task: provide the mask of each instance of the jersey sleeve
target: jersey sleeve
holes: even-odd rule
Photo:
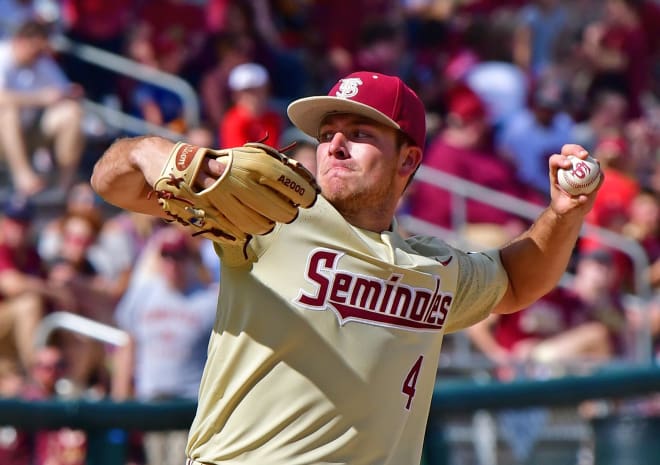
[[[452,332],[464,329],[486,318],[494,307],[502,298],[508,286],[508,276],[501,262],[499,250],[494,249],[482,252],[468,253],[459,252],[457,256],[459,261],[459,272],[456,295],[446,326],[446,332]]]

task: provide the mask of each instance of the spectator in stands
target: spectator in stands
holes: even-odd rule
[[[558,42],[566,32],[567,20],[567,11],[560,0],[536,0],[522,7],[518,12],[518,20],[514,32],[513,54],[515,63],[519,66],[532,78],[542,75],[554,60],[554,52]]]
[[[158,56],[162,53],[175,53],[171,51],[176,48],[177,58],[180,62],[178,74],[195,86],[197,82],[197,76],[188,75],[188,71],[196,68],[196,61],[200,59],[200,54],[207,40],[209,33],[206,22],[205,13],[205,8],[202,2],[193,2],[186,0],[161,0],[156,2],[152,1],[139,1],[136,10],[135,26],[146,31],[147,37]]]
[[[530,84],[523,71],[515,64],[503,61],[484,61],[471,65],[465,76],[464,80],[483,100],[487,108],[487,115],[497,134],[510,119],[526,108]]]
[[[22,392],[23,396],[30,399],[41,399],[53,397],[57,394],[57,382],[63,378],[65,370],[65,361],[60,348],[55,345],[46,345],[37,349],[34,360],[29,368],[29,375]]]
[[[574,140],[590,152],[594,150],[598,141],[603,137],[614,132],[621,131],[623,128],[627,119],[627,114],[628,102],[625,95],[614,90],[603,90],[594,96],[589,113],[586,119],[576,124],[573,129],[572,140]]]
[[[620,231],[621,227],[614,223],[619,219],[627,220],[629,213],[629,208],[632,201],[639,191],[640,185],[633,175],[633,168],[629,154],[627,141],[623,135],[618,133],[611,133],[603,137],[598,141],[593,154],[599,161],[602,170],[606,176],[606,191],[597,200],[598,206],[594,205],[595,211],[589,218],[593,224]]]
[[[628,121],[623,130],[626,139],[632,167],[632,175],[639,181],[640,185],[660,194],[660,163],[658,163],[658,152],[660,145],[660,104],[649,99],[644,117]]]
[[[199,88],[203,120],[214,128],[219,128],[223,116],[231,104],[231,97],[228,85],[229,72],[238,65],[252,61],[254,44],[251,38],[246,34],[235,34],[226,33],[215,36],[211,42],[209,52],[214,58],[213,63],[201,74]]]
[[[81,86],[71,83],[54,60],[48,53],[49,43],[47,26],[34,21],[29,21],[18,28],[12,38],[0,43],[0,149],[8,164],[15,189],[26,196],[40,191],[47,185],[35,171],[32,164],[32,155],[36,149],[45,146],[52,147],[57,169],[57,179],[56,186],[65,193],[75,181],[85,142],[81,124],[83,112],[79,99],[83,92]]]
[[[96,242],[101,226],[101,220],[96,211],[67,213],[62,220],[62,237],[61,244],[54,259],[50,264],[48,275],[49,282],[53,285],[65,289],[76,298],[68,307],[59,310],[74,313],[93,320],[107,324],[113,323],[114,308],[124,289],[117,287],[121,284],[99,273],[89,258],[91,248]],[[107,375],[104,362],[105,358],[104,346],[97,341],[68,332],[63,332],[57,339],[69,364],[68,376],[77,392],[105,392],[107,388]]]
[[[439,170],[477,184],[522,199],[536,202],[541,198],[532,190],[517,182],[515,166],[497,155],[492,146],[492,126],[488,121],[485,107],[481,99],[468,86],[458,86],[450,93],[445,127],[437,137],[430,142],[422,165]],[[525,220],[515,215],[475,199],[467,199],[466,225],[453,224],[453,212],[450,192],[440,187],[425,183],[418,182],[412,186],[409,203],[410,213],[416,217],[442,227],[454,229],[467,226],[464,232],[469,240],[473,240],[483,245],[490,244],[494,246],[505,242],[521,231],[526,225]]]
[[[85,465],[87,450],[87,438],[84,431],[76,430],[66,427],[56,429],[38,430],[33,433],[31,440],[32,464],[37,465]],[[65,366],[65,359],[60,349],[54,345],[48,345],[38,349],[31,367],[26,385],[22,392],[22,397],[28,400],[45,400],[59,397],[57,382],[63,378]]]
[[[24,373],[20,366],[12,360],[6,359],[0,359],[0,398],[10,398],[18,396],[22,388],[24,381]]]
[[[656,364],[660,365],[660,292],[656,292],[649,302],[643,302],[639,301],[637,305],[631,305],[627,310],[626,314],[628,325],[629,323],[631,333],[636,334],[650,334],[653,345],[652,349]],[[655,394],[653,405],[655,415],[660,414],[660,398]]]
[[[638,180],[633,177],[632,172],[631,160],[628,151],[627,142],[623,136],[615,133],[604,137],[599,141],[593,154],[600,162],[605,178],[603,182],[603,191],[599,193],[592,210],[586,217],[587,222],[615,233],[622,234],[624,225],[628,222],[630,215],[630,208],[633,200],[641,190]],[[615,258],[614,265],[618,275],[618,283],[628,289],[633,285],[632,270],[632,264],[629,257],[622,251],[612,249]],[[584,236],[579,240],[579,250],[586,251],[607,247],[597,233]]]
[[[124,49],[125,32],[135,19],[135,10],[140,1],[136,0],[91,1],[87,0],[60,0],[60,7],[61,17],[60,21],[63,33],[76,44],[88,45],[115,54],[121,54]],[[86,95],[91,99],[97,102],[102,102],[109,96],[115,95],[118,90],[117,72],[79,58],[74,54],[68,53],[62,55],[61,62],[68,76],[76,82],[84,82]]]
[[[145,81],[137,81],[131,88],[129,92],[129,109],[131,113],[153,125],[165,128],[175,133],[184,134],[188,129],[185,114],[184,102],[179,94],[159,84]],[[148,39],[138,33],[133,36],[131,46],[134,54],[137,48],[144,56],[139,57],[142,63],[177,77],[183,69],[186,52],[182,43],[163,35],[155,45],[145,40]]]
[[[129,281],[134,274],[139,274],[138,258],[146,247],[150,237],[158,231],[165,223],[147,215],[131,212],[118,212],[111,216],[104,222],[99,236],[99,240],[94,255],[98,257],[93,262],[107,279],[114,280],[119,296],[125,291]]]
[[[100,273],[90,259],[91,255],[90,250],[97,241],[102,225],[102,220],[97,211],[93,210],[88,212],[72,212],[65,215],[62,219],[62,236],[61,243],[54,258],[49,265],[49,279],[67,288],[76,295],[76,303],[67,310],[107,323],[112,321],[112,311],[120,295],[115,289],[115,283]]]
[[[591,68],[590,94],[603,89],[613,88],[626,94],[629,102],[629,116],[636,117],[641,115],[641,98],[645,91],[649,89],[651,72],[651,43],[658,40],[652,37],[657,34],[659,8],[654,2],[642,0],[605,0],[603,11],[603,18],[591,23],[585,28],[580,49],[584,64]],[[647,18],[653,19],[656,23],[647,27]]]
[[[55,259],[62,242],[62,223],[67,214],[79,213],[84,214],[88,213],[102,216],[100,208],[100,201],[98,197],[91,187],[88,181],[81,181],[72,186],[66,198],[62,215],[56,215],[54,218],[46,220],[39,230],[37,236],[37,244],[40,257],[48,263]]]
[[[0,39],[6,39],[11,37],[14,33],[17,27],[30,20],[41,19],[34,0],[0,0],[0,10],[2,14],[0,17]]]
[[[407,80],[410,73],[410,61],[404,53],[407,44],[405,30],[402,23],[384,19],[377,19],[365,23],[361,28],[358,46],[355,52],[355,68],[393,75],[398,75]]]
[[[33,343],[35,331],[42,317],[49,307],[54,304],[67,305],[72,301],[72,296],[64,289],[53,285],[47,281],[45,268],[35,248],[31,229],[34,215],[34,207],[24,198],[12,198],[7,202],[0,220],[0,357],[8,357],[26,368],[30,366],[34,353]]]
[[[623,226],[622,233],[629,238],[638,242],[646,252],[649,263],[648,277],[650,285],[657,291],[660,292],[660,195],[649,190],[641,190],[633,199],[630,205],[628,221]]]
[[[285,41],[282,25],[282,16],[276,16],[277,10],[285,5],[267,0],[239,0],[231,3],[230,21],[226,22],[227,32],[246,34],[254,44],[254,55],[250,61],[259,63],[269,71],[271,98],[274,104],[284,113],[286,107],[291,100],[296,98],[306,91],[311,66],[303,61],[311,58],[304,49],[300,49]],[[343,15],[344,22],[349,21],[349,16],[358,15],[359,5],[352,2],[352,15]],[[314,40],[310,35],[306,35],[305,45]],[[312,31],[317,35],[320,24],[316,24]],[[308,33],[310,24],[301,24]],[[319,2],[305,6],[311,9]],[[323,18],[323,23],[328,22],[328,18]]]
[[[65,428],[32,431],[17,429],[10,426],[0,428],[0,462],[4,465],[84,465],[87,451],[87,440],[84,432]],[[61,352],[57,346],[49,345],[38,349],[29,369],[27,378],[14,385],[9,393],[13,397],[20,397],[29,401],[50,399],[59,396],[57,389],[57,382],[62,379],[64,366]]]
[[[553,79],[541,80],[533,92],[531,105],[510,116],[500,129],[497,138],[496,145],[499,152],[510,159],[518,168],[518,175],[519,181],[536,190],[545,196],[549,195],[547,179],[548,173],[548,157],[559,149],[570,138],[574,124],[571,116],[563,110],[566,102],[566,89],[563,83]]]
[[[366,25],[372,21],[388,17],[388,13],[396,18],[395,2],[382,1],[356,2],[349,0],[315,1],[310,7],[310,22],[315,25],[324,54],[323,59],[326,82],[319,83],[321,88],[325,88],[343,75],[348,74],[356,68],[355,58],[361,35]],[[344,14],[345,11],[351,11],[351,14]],[[312,58],[320,58],[320,55]]]
[[[459,22],[462,19],[472,26],[463,33],[472,44],[471,49],[475,52],[478,60],[466,69],[463,79],[482,99],[486,105],[489,119],[496,132],[517,112],[523,109],[528,103],[530,84],[530,79],[526,71],[514,62],[512,45],[516,22],[516,17],[513,10],[500,6],[501,2],[489,6],[493,10],[492,15],[463,13],[451,19],[451,24],[463,29]],[[470,8],[466,6],[457,9]]]
[[[268,72],[265,67],[257,63],[245,63],[232,68],[228,78],[228,85],[231,92],[233,104],[225,114],[221,121],[219,131],[219,140],[221,147],[227,147],[240,146],[247,142],[264,141],[272,145],[277,143],[280,139],[284,124],[283,116],[271,108],[270,95],[270,80]]]
[[[121,400],[133,397],[143,401],[152,401],[170,399],[196,399],[206,356],[208,339],[213,327],[217,303],[217,285],[209,281],[199,253],[199,244],[177,226],[169,226],[154,237],[154,241],[153,272],[132,281],[127,292],[117,307],[116,316],[118,325],[131,335],[131,342],[117,351],[115,355],[112,392],[114,399]],[[147,465],[180,464],[185,460],[186,431],[146,433],[144,439]]]
[[[605,362],[626,355],[627,345],[625,326],[625,311],[621,298],[621,291],[616,286],[616,274],[612,266],[612,253],[602,249],[578,256],[573,279],[567,287],[558,287],[527,309],[514,314],[492,316],[468,330],[469,337],[485,356],[495,363],[497,378],[508,381],[520,376],[546,375],[550,373],[564,374],[584,364],[591,365]]]

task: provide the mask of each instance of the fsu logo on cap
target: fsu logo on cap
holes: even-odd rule
[[[363,84],[363,81],[359,78],[347,78],[341,79],[341,83],[337,92],[336,91],[336,96],[340,98],[350,98],[355,96],[358,92],[358,86]]]

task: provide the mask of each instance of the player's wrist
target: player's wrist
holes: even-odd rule
[[[158,179],[172,151],[177,144],[164,138],[156,137],[145,137],[137,140],[135,144],[129,152],[129,163],[143,173],[145,179],[150,186],[153,186]]]

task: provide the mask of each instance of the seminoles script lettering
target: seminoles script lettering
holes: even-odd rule
[[[423,330],[441,330],[453,299],[452,294],[440,292],[440,278],[436,275],[434,289],[410,287],[399,282],[403,275],[393,274],[386,280],[357,274],[337,269],[338,260],[343,254],[333,250],[317,249],[310,254],[306,271],[306,279],[315,284],[315,293],[308,294],[302,291],[295,302],[313,310],[333,309],[338,315],[341,325],[350,320],[404,329]]]

